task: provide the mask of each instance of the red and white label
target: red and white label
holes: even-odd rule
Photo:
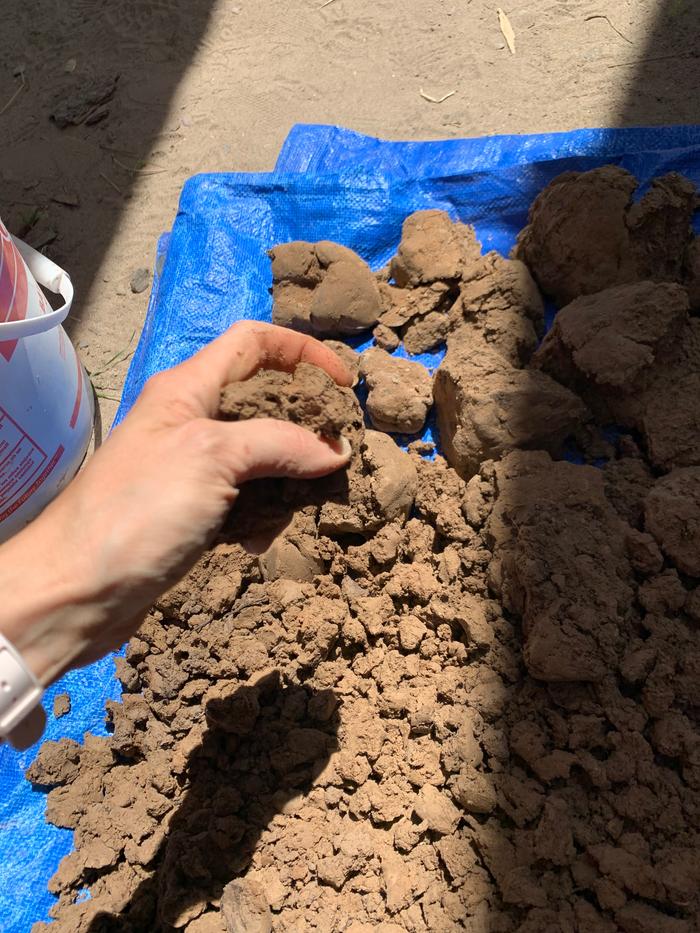
[[[24,263],[7,230],[0,220],[0,321],[7,322],[25,319],[27,312],[29,283]],[[0,346],[0,353],[8,363],[13,355],[17,345],[17,341],[1,341]]]
[[[57,465],[64,451],[63,445],[59,445],[56,451],[49,456],[0,405],[0,523],[14,512],[42,485]]]

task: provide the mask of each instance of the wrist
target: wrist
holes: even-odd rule
[[[70,544],[61,533],[61,521],[47,512],[24,530],[0,547],[0,631],[20,654],[27,667],[43,686],[47,686],[59,677],[85,649],[83,634],[99,624],[100,600],[90,587],[91,576],[84,567],[77,566]]]

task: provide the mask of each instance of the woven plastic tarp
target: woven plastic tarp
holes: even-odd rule
[[[557,135],[416,143],[387,143],[334,127],[299,126],[294,129],[282,150],[276,173],[199,175],[186,183],[172,232],[159,243],[155,279],[143,332],[128,375],[117,420],[123,419],[149,376],[183,360],[241,318],[269,320],[271,274],[266,251],[276,243],[297,239],[333,239],[357,251],[375,269],[382,267],[396,250],[405,216],[418,209],[442,208],[461,221],[473,223],[485,248],[508,253],[526,220],[528,206],[541,188],[562,171],[588,169],[610,161],[628,168],[645,184],[656,175],[673,170],[683,172],[700,185],[700,127],[605,131],[585,130]],[[6,933],[27,933],[33,921],[46,919],[52,900],[45,887],[61,858],[71,850],[72,834],[44,823],[46,797],[22,777],[38,747],[18,755],[6,746],[0,748],[0,922]],[[48,693],[48,738],[70,737],[80,740],[85,731],[104,735],[104,702],[119,695],[111,658],[82,671],[71,673]],[[56,721],[49,711],[54,694],[69,691],[73,706],[69,715]],[[437,364],[439,353],[422,359],[430,368]]]
[[[338,126],[299,124],[292,128],[280,152],[276,166],[277,172],[299,172],[326,173],[361,166],[388,173],[394,178],[437,175],[450,175],[479,170],[492,171],[497,168],[595,154],[606,161],[620,156],[664,150],[690,150],[693,158],[700,143],[700,126],[606,129],[584,129],[554,134],[510,135],[418,142],[392,142],[372,138]]]

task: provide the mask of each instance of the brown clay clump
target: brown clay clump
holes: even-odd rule
[[[688,303],[686,291],[678,285],[642,282],[608,289],[573,301],[559,312],[533,359],[534,365],[586,397],[587,401],[605,416],[619,417],[623,398],[637,395],[648,386],[656,367],[664,366],[671,350],[675,348],[688,318]]]
[[[473,263],[464,272],[460,289],[460,296],[451,313],[451,327],[460,331],[460,339],[484,342],[502,355],[514,366],[522,366],[528,362],[537,345],[538,339],[544,328],[544,304],[538,288],[524,263],[517,260],[505,259],[495,252],[490,252]]]
[[[463,331],[463,340],[486,343],[502,354],[515,366],[522,366],[528,361],[537,344],[544,323],[544,306],[539,290],[526,266],[521,261],[505,259],[493,251],[483,257],[472,229],[453,224],[445,214],[436,211],[413,214],[405,223],[402,247],[390,266],[396,284],[380,281],[380,290],[384,309],[375,333],[376,344],[386,350],[395,349],[401,341],[408,353],[417,354],[436,349],[455,330]],[[438,279],[425,270],[439,267],[433,263],[431,249],[439,250],[446,240],[450,244],[440,254],[445,264]],[[416,258],[409,274],[402,264],[402,248],[410,254],[415,241],[421,245],[415,249]]]
[[[500,458],[513,449],[545,449],[557,455],[565,441],[587,417],[586,407],[577,396],[543,373],[513,368],[501,354],[482,345],[472,346],[457,340],[451,345],[435,375],[434,396],[441,441],[447,460],[462,475],[468,478],[477,473],[483,460]]]
[[[370,269],[359,256],[347,248],[331,242],[323,241],[315,244],[303,242],[282,244],[270,250],[273,280],[273,305],[272,318],[274,323],[304,332],[324,336],[332,336],[358,333],[375,325],[381,313],[381,302],[377,283]]]
[[[480,256],[481,249],[473,228],[459,223],[454,223],[446,212],[438,210],[416,211],[404,221],[401,241],[396,255],[391,262],[390,273],[398,288],[412,287],[459,279],[466,265]]]
[[[533,358],[533,365],[544,370],[582,396],[600,419],[640,431],[650,464],[661,469],[700,464],[700,437],[697,426],[700,420],[700,323],[694,318],[689,319],[686,291],[678,285],[643,282],[608,290],[573,302],[557,314],[554,325]]]
[[[221,393],[220,417],[231,422],[256,418],[271,418],[290,421],[331,439],[346,437],[357,459],[365,436],[362,410],[353,391],[339,386],[323,371],[309,364],[299,364],[293,375],[274,371],[263,371],[246,381],[229,384]],[[309,482],[275,479],[261,479],[245,484],[241,489],[227,525],[231,539],[249,542],[253,546],[267,546],[272,538],[286,527],[295,511],[330,500],[348,502],[348,469],[329,477]]]
[[[322,370],[310,364],[300,363],[293,374],[267,370],[262,371],[246,381],[230,383],[222,390],[218,416],[227,421],[240,421],[255,418],[273,418],[293,422],[319,434],[331,438],[346,437],[356,450],[363,437],[362,413],[352,390],[340,387]]]
[[[388,350],[396,349],[402,341],[408,353],[417,354],[431,350],[444,342],[451,327],[449,312],[459,294],[458,286],[452,282],[439,281],[428,285],[401,288],[386,282],[380,282],[383,310],[379,323],[374,331],[375,341],[380,348]]]
[[[366,431],[359,458],[348,471],[348,494],[341,499],[325,501],[321,506],[319,514],[319,528],[322,534],[333,537],[349,534],[368,536],[372,535],[388,522],[398,521],[403,522],[409,515],[416,492],[417,481],[415,467],[407,453],[401,450],[389,436],[375,431]]]
[[[360,372],[368,388],[367,412],[373,425],[377,430],[398,433],[413,434],[421,432],[432,404],[432,378],[429,372],[419,363],[391,356],[380,348],[371,348],[362,354]]]
[[[632,597],[626,537],[629,530],[606,499],[602,471],[563,462],[553,463],[547,454],[539,452],[509,454],[495,469],[495,505],[486,526],[486,538],[495,556],[490,566],[490,580],[506,607],[523,618],[524,656],[530,675],[545,681],[598,681],[617,666],[625,648]],[[580,573],[581,561],[588,563],[585,575]]]
[[[647,193],[635,204],[632,199],[637,186],[636,179],[628,172],[613,165],[587,171],[565,173],[552,181],[535,200],[530,210],[528,225],[520,234],[515,255],[527,264],[542,290],[562,306],[580,296],[594,293],[609,287],[647,279],[660,282],[682,281],[684,277],[684,258],[691,242],[691,222],[696,200],[695,186],[681,175],[671,174],[655,180]]]
[[[672,358],[655,368],[646,391],[630,406],[629,421],[639,426],[650,462],[659,469],[670,470],[677,466],[700,465],[700,400],[700,320],[691,318],[680,335]]]
[[[693,577],[700,577],[700,466],[677,469],[658,480],[645,500],[645,527],[658,542],[664,552],[680,571]]]

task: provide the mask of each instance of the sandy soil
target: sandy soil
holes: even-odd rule
[[[500,30],[493,0],[331,0],[275,0],[30,0],[16,6],[0,31],[0,213],[11,228],[39,246],[71,272],[78,290],[71,333],[98,387],[104,425],[109,425],[146,308],[148,291],[132,294],[130,279],[137,269],[151,266],[158,234],[171,225],[183,181],[195,171],[271,170],[284,137],[295,122],[329,122],[387,138],[429,138],[568,129],[579,126],[697,122],[700,69],[691,41],[700,12],[687,0],[512,0],[506,9],[516,36],[516,55],[510,55]],[[99,90],[119,75],[116,89],[104,105]],[[421,97],[420,89],[436,98],[457,92],[438,105]],[[79,123],[60,129],[56,122],[67,116]]]

